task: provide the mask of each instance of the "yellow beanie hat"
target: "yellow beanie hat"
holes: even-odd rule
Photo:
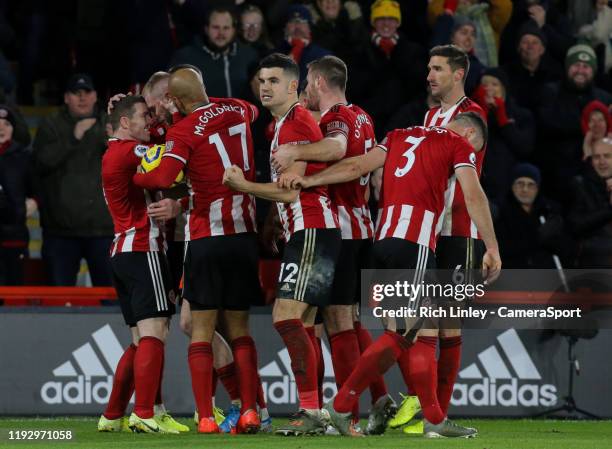
[[[399,2],[392,0],[376,0],[371,7],[371,24],[374,25],[374,21],[379,18],[388,17],[394,18],[398,20],[401,25],[401,13],[400,6]]]

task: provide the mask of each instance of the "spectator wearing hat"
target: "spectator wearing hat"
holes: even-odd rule
[[[326,55],[331,54],[331,51],[318,45],[313,42],[312,27],[312,16],[310,11],[306,5],[299,4],[289,6],[287,13],[287,17],[284,29],[284,40],[277,49],[278,52],[288,55],[297,63],[300,69],[301,81],[305,80],[308,71],[307,67],[309,63]]]
[[[566,230],[559,206],[546,198],[540,193],[541,176],[538,167],[528,163],[522,163],[515,166],[512,171],[512,184],[495,224],[495,229],[504,263],[504,268],[517,269],[555,269],[553,255],[558,255],[566,266],[571,256],[572,243]]]
[[[527,109],[519,106],[507,91],[508,85],[507,75],[499,68],[490,68],[485,70],[473,98],[483,109],[487,114],[487,120],[489,133],[487,144],[488,149],[483,168],[482,183],[488,197],[498,204],[502,203],[513,181],[508,167],[513,167],[517,162],[526,160],[534,149],[536,130],[533,114]]]
[[[313,19],[312,29],[314,42],[323,47],[328,49],[347,64],[350,72],[353,62],[361,49],[368,44],[368,31],[363,17],[361,8],[357,2],[349,0],[344,2],[340,0],[317,0],[308,6]]]
[[[512,0],[491,0],[487,1],[477,0],[465,0],[461,2],[449,0],[430,0],[428,8],[428,18],[433,27],[439,20],[455,20],[460,17],[468,19],[474,24],[478,38],[473,51],[485,67],[498,67],[498,53],[501,33],[510,19],[512,11]]]
[[[465,92],[469,97],[476,88],[486,67],[482,63],[475,54],[474,49],[478,39],[476,26],[471,20],[463,16],[456,16],[451,30],[450,39],[450,43],[455,45],[464,51],[469,56],[469,69],[467,77],[465,81]]]
[[[505,61],[512,60],[515,56],[515,49],[520,36],[521,30],[525,23],[529,22],[536,27],[546,37],[547,45],[547,51],[551,57],[561,64],[564,59],[567,49],[575,43],[570,23],[564,11],[560,10],[555,1],[547,0],[513,0],[513,10],[511,18],[504,30],[501,37],[500,60]]]
[[[24,262],[28,255],[28,246],[29,236],[25,218],[36,210],[36,203],[33,199],[33,189],[31,167],[31,153],[28,147],[14,139],[14,131],[16,127],[16,118],[14,112],[6,106],[0,105],[0,285],[22,285],[24,278]]]
[[[586,162],[583,173],[572,179],[568,193],[571,197],[568,218],[568,225],[573,234],[578,241],[577,268],[612,268],[612,141],[605,138],[593,144],[593,151],[591,159]]]
[[[258,60],[258,54],[254,49],[238,41],[237,36],[237,21],[231,8],[220,6],[210,9],[206,17],[203,28],[203,34],[199,34],[194,37],[192,43],[176,51],[172,58],[171,65],[190,64],[196,66],[204,73],[207,94],[214,97],[243,97],[248,89],[248,67]]]
[[[612,104],[612,95],[605,91],[594,86],[593,81],[597,65],[597,60],[593,49],[587,45],[580,44],[572,47],[568,50],[565,64],[566,70],[566,76],[562,81],[546,86],[541,97],[541,105],[538,112],[539,135],[541,142],[537,147],[536,156],[544,170],[543,175],[551,189],[550,196],[557,195],[559,200],[565,197],[564,193],[567,187],[567,180],[578,174],[583,152],[583,136],[581,128],[581,114],[586,105],[595,99],[607,105]]]
[[[37,181],[40,185],[40,206],[43,235],[42,255],[54,285],[75,286],[81,259],[86,258],[93,285],[110,285],[109,250],[113,234],[113,225],[104,200],[101,183],[101,161],[106,148],[106,116],[97,106],[97,95],[90,77],[85,74],[76,74],[70,78],[64,96],[65,104],[56,115],[44,119],[40,124],[33,146],[33,158]]]
[[[392,0],[378,0],[372,4],[370,18],[371,25],[370,44],[366,46],[356,62],[349,78],[349,97],[372,116],[377,126],[377,135],[380,139],[387,121],[401,105],[411,102],[421,94],[425,87],[427,56],[423,47],[407,39],[398,29],[402,22],[399,3]]]
[[[599,101],[595,100],[586,105],[582,112],[581,121],[581,128],[584,135],[583,148],[583,160],[591,157],[593,144],[601,140],[606,137],[610,137],[612,133],[612,115],[607,106]]]
[[[509,82],[509,91],[519,104],[535,113],[539,104],[539,94],[547,83],[558,81],[564,75],[561,65],[547,54],[547,39],[545,35],[531,20],[524,24],[519,33],[517,50],[519,59],[503,65],[504,71],[508,74]]]

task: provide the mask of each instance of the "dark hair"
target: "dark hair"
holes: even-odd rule
[[[232,20],[232,24],[234,28],[237,28],[237,23],[238,23],[236,15],[235,10],[231,7],[220,5],[221,6],[216,6],[211,9],[206,16],[204,23],[205,27],[210,25],[210,20],[213,14],[218,13],[216,14],[221,14],[226,13],[230,15]]]
[[[132,118],[134,111],[134,105],[141,103],[147,106],[143,96],[137,95],[128,95],[124,97],[113,103],[113,108],[111,113],[109,117],[109,122],[111,125],[113,131],[115,131],[119,128],[120,118],[125,117]]]
[[[429,53],[430,58],[434,56],[446,57],[449,65],[453,72],[459,69],[463,69],[464,73],[463,80],[466,80],[470,64],[468,54],[456,46],[451,44],[449,45],[440,45],[432,48]]]
[[[279,53],[274,53],[267,56],[261,60],[259,66],[258,70],[265,68],[280,68],[291,76],[295,79],[300,80],[300,71],[298,66],[293,59],[286,55]]]
[[[484,146],[488,139],[488,128],[486,123],[480,114],[476,112],[470,111],[469,112],[459,113],[452,121],[459,121],[468,126],[474,127],[482,139],[482,145]]]
[[[329,85],[340,89],[344,92],[346,90],[347,78],[347,67],[343,60],[333,55],[328,55],[315,60],[307,65],[310,70],[319,74],[324,78]]]

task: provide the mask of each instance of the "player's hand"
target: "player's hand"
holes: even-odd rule
[[[81,140],[86,132],[97,122],[97,118],[85,118],[87,119],[82,119],[78,121],[75,125],[73,133],[75,138],[78,140]]]
[[[296,156],[295,146],[288,144],[284,144],[279,146],[272,154],[271,162],[273,167],[278,173],[282,173],[284,171],[295,162]]]
[[[181,207],[179,202],[175,200],[169,198],[165,198],[157,202],[151,203],[147,208],[147,212],[148,216],[157,220],[167,220],[175,218],[181,211]]]
[[[114,107],[114,103],[115,103],[128,95],[132,95],[132,93],[128,91],[128,94],[119,93],[110,98],[107,105],[107,114],[109,115],[111,114]]]
[[[178,110],[172,99],[167,96],[164,96],[160,101],[159,103],[159,107],[165,110],[170,114],[173,114],[179,111]]]
[[[26,198],[25,204],[26,206],[26,217],[31,217],[35,214],[38,209],[38,206],[37,201],[31,198]]]
[[[235,190],[239,191],[244,186],[245,180],[243,171],[236,165],[232,165],[232,166],[226,169],[223,178],[223,184]]]
[[[498,249],[487,249],[483,257],[482,266],[482,276],[483,276],[485,285],[488,285],[492,283],[499,277],[501,269],[502,264]]]
[[[298,190],[302,188],[305,183],[305,179],[303,176],[293,173],[285,173],[280,176],[277,182],[281,188],[286,189],[291,189]]]

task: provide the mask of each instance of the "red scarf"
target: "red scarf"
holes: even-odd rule
[[[8,141],[2,144],[0,144],[0,155],[3,155],[7,150],[10,146],[11,144],[11,140]]]
[[[397,44],[399,36],[396,34],[389,38],[384,38],[374,31],[373,30],[371,37],[372,42],[382,50],[385,54],[387,58],[390,58],[392,52],[394,48]]]

